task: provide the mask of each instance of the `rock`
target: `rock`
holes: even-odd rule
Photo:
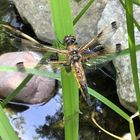
[[[117,75],[116,77],[117,93],[119,97],[120,103],[127,109],[132,112],[136,112],[137,110],[137,106],[136,99],[135,95],[133,82],[132,75],[131,64],[129,56],[127,55],[128,56],[124,56],[117,58],[113,61],[116,69],[116,73]],[[114,35],[111,43],[115,46],[114,44],[119,43],[119,41],[122,45],[122,49],[128,48],[127,34],[126,21],[125,16],[125,12],[119,1],[115,0],[114,1],[110,0],[108,0],[108,2],[105,7],[103,13],[102,11],[102,16],[98,24],[99,29],[100,28],[104,25],[108,24],[111,21],[118,21],[120,26],[118,30],[115,35]],[[135,17],[139,17],[140,8],[139,8],[135,6]],[[138,68],[139,74],[140,72],[140,54],[138,53],[137,52]],[[136,35],[136,42],[138,43],[139,38],[140,34],[139,35],[137,30]]]
[[[50,42],[50,40],[54,39],[54,34],[52,26],[51,14],[50,11],[49,0],[42,0],[38,1],[34,0],[13,0],[22,18],[30,24],[34,30],[39,39]],[[77,40],[78,40],[80,44],[82,44],[88,41],[93,37],[96,32],[97,22],[99,19],[101,15],[101,11],[102,11],[105,5],[107,0],[95,0],[95,2],[94,3],[86,13],[75,26]],[[81,0],[80,2],[72,1],[73,17],[77,17],[76,16],[88,1],[89,0]]]
[[[53,79],[43,77],[39,76],[33,76],[31,80],[28,83],[14,99],[14,101],[19,102],[30,104],[35,104],[42,103],[46,101],[49,101],[54,94],[53,92],[55,87],[55,80]],[[29,66],[33,65],[34,66],[38,63],[41,58],[42,57],[38,54],[34,52],[28,51],[24,51],[26,52],[18,52],[6,53],[0,56],[0,66],[17,66],[15,65],[19,62],[24,62],[24,65],[25,67],[31,65]],[[20,84],[27,75],[27,74],[20,72],[0,72],[0,95],[2,98],[5,97],[14,90],[15,90],[18,85]],[[31,61],[31,64],[30,63]]]

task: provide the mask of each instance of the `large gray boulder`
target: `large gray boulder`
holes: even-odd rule
[[[131,64],[129,55],[125,56],[120,57],[113,61],[116,69],[117,78],[116,76],[117,93],[121,104],[127,109],[132,112],[136,112],[137,110],[137,106],[136,99],[133,82]],[[124,49],[128,48],[127,30],[126,25],[126,21],[125,12],[119,1],[115,0],[108,0],[108,1],[102,13],[102,16],[98,24],[98,26],[99,28],[108,23],[112,20],[118,21],[120,26],[118,30],[114,36],[112,40],[112,44],[121,42],[120,43],[122,44],[122,49]],[[135,7],[135,15],[136,19],[140,19],[140,13],[139,15],[140,9],[136,5]],[[140,43],[139,38],[140,34],[138,32],[136,28],[135,30],[136,44],[139,43]],[[138,67],[138,71],[140,74],[140,53],[137,53]]]
[[[48,41],[54,39],[54,34],[52,22],[50,9],[49,0],[38,0],[40,1],[34,0],[13,0],[22,18],[30,24],[34,30],[39,39],[46,41]],[[75,27],[77,40],[78,40],[80,44],[82,44],[90,40],[96,32],[97,23],[101,15],[103,9],[105,5],[107,0],[95,0],[95,2],[94,3],[86,13],[80,20],[76,25]],[[73,18],[74,19],[75,17],[80,11],[88,1],[89,0],[82,0],[79,2],[77,2],[73,0],[72,2]]]

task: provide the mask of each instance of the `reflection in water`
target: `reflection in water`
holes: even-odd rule
[[[34,139],[40,140],[44,140],[42,139],[48,140],[46,139],[50,140],[47,135],[43,136],[43,134],[40,134],[39,131],[40,126],[48,125],[49,124],[49,120],[47,124],[46,121],[47,118],[49,118],[45,116],[50,116],[50,118],[54,118],[54,117],[61,108],[61,100],[60,95],[57,95],[46,104],[42,106],[43,105],[34,105],[30,106],[30,108],[22,112],[15,112],[15,114],[10,112],[7,112],[8,118],[9,118],[12,125],[14,129],[18,132],[20,138],[21,136],[22,140],[36,140]]]
[[[47,136],[48,139],[51,140],[49,139],[53,140],[51,139],[59,140],[63,140],[64,138],[64,134],[63,123],[62,118],[63,118],[62,114],[62,110],[61,109],[54,115],[53,116],[53,117],[48,115],[47,117],[46,115],[46,124],[43,125],[38,127],[36,130],[36,131],[40,136],[41,138],[45,138]]]
[[[15,14],[16,16],[15,12],[14,7],[12,0],[0,0],[0,22],[3,22],[10,23],[14,20],[12,19],[15,19]]]
[[[7,14],[8,7],[8,3],[7,0],[0,0],[0,22],[2,18],[2,17]]]
[[[16,111],[17,112],[11,111],[6,111],[9,119],[13,127],[18,134],[21,139],[24,140],[64,140],[63,118],[62,107],[62,100],[60,94],[58,94],[53,98],[46,104],[42,106],[43,105],[33,105],[29,107],[29,108],[22,112]],[[124,132],[127,132],[128,128],[125,127],[128,126],[121,117],[120,119],[116,114],[111,112],[111,115],[110,112],[111,110],[107,108],[98,102],[98,100],[94,100],[94,107],[90,110],[85,106],[80,109],[81,110],[83,114],[80,115],[80,124],[79,139],[82,140],[86,140],[90,138],[90,140],[103,140],[105,139],[110,140],[114,140],[109,136],[104,133],[97,128],[91,121],[90,114],[91,116],[91,111],[95,110],[98,114],[96,118],[97,122],[103,127],[113,133],[120,134],[124,134]],[[100,107],[100,109],[97,108]],[[117,129],[117,133],[116,132]]]
[[[8,23],[10,24],[13,20],[15,17],[14,7],[11,1],[9,0],[10,1],[4,0],[0,0],[0,23]],[[9,34],[4,34],[6,33],[2,31],[4,30],[0,30],[0,54],[5,53],[3,52],[8,52],[17,51],[15,50],[17,49],[12,46],[12,42],[10,41]]]

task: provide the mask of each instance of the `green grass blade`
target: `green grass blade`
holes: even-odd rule
[[[132,140],[136,140],[136,136],[134,126],[133,120],[130,118],[129,122],[129,126]]]
[[[75,81],[74,75],[70,72],[71,73],[67,73],[65,70],[65,68],[62,68],[61,71],[62,90],[63,92],[63,103],[64,101],[63,107],[64,111],[65,129],[65,140],[77,140],[78,138],[79,115],[74,115],[75,113],[79,111],[78,89],[78,87]],[[70,0],[52,0],[50,1],[52,14],[54,25],[54,30],[57,38],[62,42],[64,37],[67,35],[73,35],[74,33],[73,28],[73,24],[71,12],[71,5]],[[69,119],[69,118],[73,118],[74,119]],[[67,121],[68,120],[70,121]]]
[[[33,75],[46,77],[58,80],[60,80],[60,74],[54,73],[53,71],[51,72],[44,70],[33,68],[26,68],[24,73],[29,74],[33,74]],[[12,71],[16,72],[19,72],[16,67],[4,66],[0,66],[0,73],[1,71],[14,72]]]
[[[19,140],[15,132],[11,126],[8,119],[5,114],[2,107],[1,106],[0,104],[0,140]]]
[[[67,74],[65,70],[65,68],[63,68],[62,71],[62,77],[61,81],[62,79],[63,94],[64,110],[64,115],[65,115],[64,119],[65,125],[65,139],[68,140],[76,140],[78,139],[79,117],[79,95],[77,90],[77,86],[74,85],[77,85],[76,81],[74,77],[73,73],[71,73]]]
[[[93,90],[90,88],[88,88],[88,90],[90,94],[98,99],[105,104],[114,111],[122,117],[127,121],[128,121],[131,135],[132,139],[132,140],[136,140],[135,130],[134,127],[133,120],[130,118],[132,117],[130,117],[122,110],[113,103],[103,96],[94,90]]]
[[[60,42],[63,42],[64,37],[67,35],[73,35],[74,33],[72,20],[71,7],[71,1],[69,0],[51,0],[50,5],[51,3],[51,7],[53,22],[54,26],[54,30],[57,40],[58,38]]]
[[[140,26],[134,17],[133,16],[134,23],[138,30],[140,31]],[[119,0],[123,7],[125,10],[125,5],[122,0]]]
[[[136,5],[140,6],[140,0],[133,0],[133,3],[138,4]]]
[[[126,15],[127,23],[128,39],[129,45],[130,55],[131,63],[133,78],[134,86],[136,95],[138,108],[138,109],[140,113],[140,95],[139,82],[138,75],[137,64],[136,53],[135,42],[134,31],[133,16],[133,5],[132,0],[125,0],[126,6]]]
[[[129,122],[130,117],[123,111],[113,103],[103,96],[94,90],[90,88],[88,88],[88,90],[90,94],[98,99],[105,104],[110,108],[115,111],[115,112],[121,116],[126,120]]]
[[[92,4],[94,1],[95,0],[89,0],[89,1],[85,6],[79,13],[75,18],[73,21],[73,25],[75,25],[84,14],[89,8]]]
[[[1,104],[2,104],[2,108],[3,107],[15,97],[21,90],[21,88],[22,90],[29,81],[32,77],[34,75],[28,75],[16,89],[5,98]]]

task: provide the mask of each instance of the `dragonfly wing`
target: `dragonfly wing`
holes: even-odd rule
[[[95,66],[112,60],[121,52],[121,44],[119,43],[117,44],[116,45],[116,50],[112,52],[109,51],[103,48],[105,47],[101,45],[102,46],[96,46],[98,47],[94,48],[94,51],[92,51],[88,54],[83,54],[83,56],[81,60],[83,62],[88,66],[92,66],[95,65]]]
[[[24,41],[24,43],[26,39],[26,43],[31,45],[27,45],[27,47],[31,48],[37,51],[41,51],[46,52],[48,51],[53,52],[64,54],[67,54],[68,53],[67,50],[61,50],[51,47],[50,47],[46,45],[44,45],[38,42],[38,41],[26,34],[17,29],[16,29],[13,27],[8,25],[4,25],[3,23],[2,27],[4,27],[6,29],[15,36],[21,36],[21,38],[22,36],[21,41],[22,43],[23,39],[22,38],[25,38]]]
[[[111,55],[106,56],[108,55],[100,57],[99,57],[92,59],[91,59],[84,63],[85,65],[89,67],[94,66],[100,65],[104,63],[108,62],[114,59],[115,57],[116,56],[109,54]]]
[[[26,72],[27,69],[32,69],[45,70],[46,71],[47,69],[47,72],[52,72],[52,71],[56,72],[60,69],[62,65],[66,63],[65,61],[50,61],[42,63],[42,62],[37,63],[27,62],[21,61],[17,63],[16,62],[16,67],[19,72]]]
[[[117,22],[115,21],[113,22],[108,26],[101,31],[97,36],[98,36],[98,42],[101,44],[106,44],[106,42],[107,42],[111,39],[109,38],[113,38],[112,37],[117,30],[118,28]]]
[[[115,20],[114,22],[113,22],[108,26],[104,28],[101,32],[100,31],[98,35],[97,35],[89,42],[84,46],[79,48],[80,53],[84,53],[84,50],[85,52],[88,48],[92,49],[99,45],[106,44],[106,42],[110,41],[109,40],[114,34],[118,28],[117,23]]]

